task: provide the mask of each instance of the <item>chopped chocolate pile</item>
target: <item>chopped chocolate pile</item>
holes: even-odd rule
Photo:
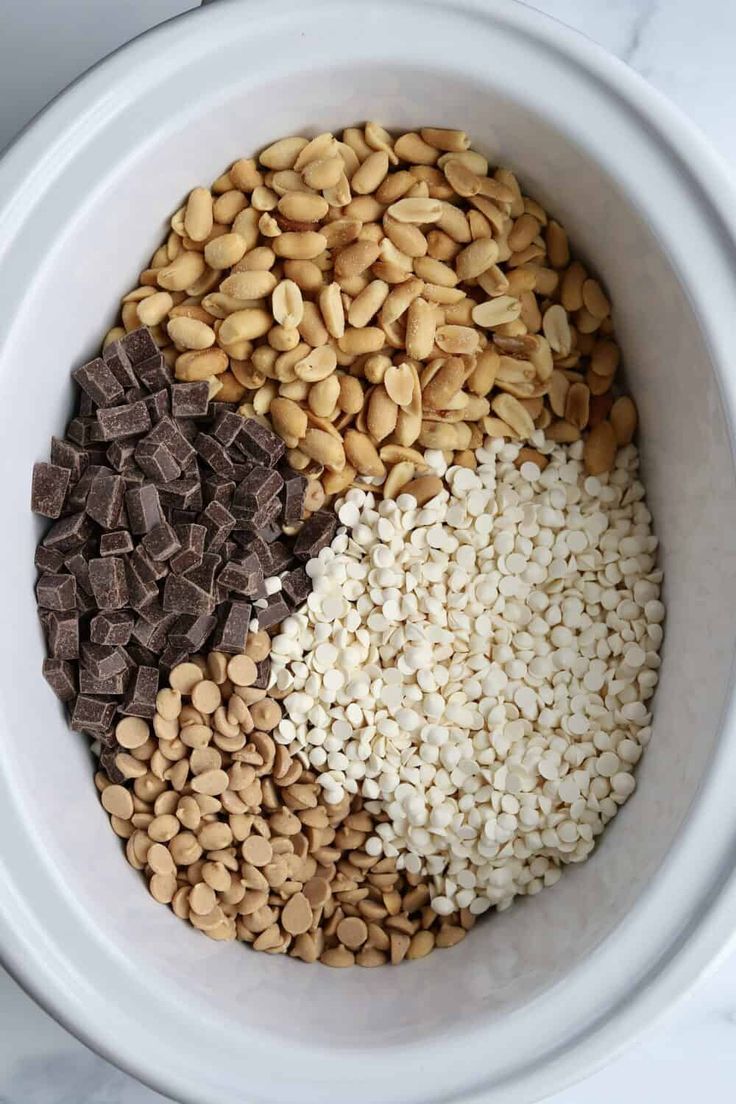
[[[257,420],[245,419],[229,404],[208,401],[208,383],[176,383],[149,331],[143,327],[108,345],[103,354],[71,373],[81,389],[79,410],[68,426],[66,439],[52,438],[50,463],[35,464],[32,485],[32,511],[54,521],[36,550],[38,608],[49,646],[42,673],[56,694],[69,708],[72,726],[109,746],[118,715],[153,718],[160,675],[204,647],[236,655],[243,651],[249,628],[272,629],[305,600],[311,587],[303,563],[333,538],[337,523],[331,513],[317,513],[294,535],[304,516],[307,478],[289,469],[282,440]],[[258,679],[268,682],[265,666]]]

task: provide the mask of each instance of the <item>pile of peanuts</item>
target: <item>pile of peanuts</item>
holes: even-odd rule
[[[429,906],[430,887],[418,876],[396,869],[393,860],[369,855],[363,848],[380,820],[363,809],[360,797],[346,797],[338,804],[325,804],[313,774],[270,737],[282,714],[276,698],[254,687],[256,664],[268,656],[271,642],[265,632],[250,633],[244,655],[228,656],[216,651],[173,667],[168,686],[159,691],[153,723],[129,716],[117,723],[116,737],[122,749],[114,762],[126,781],[115,785],[100,771],[95,779],[114,831],[124,840],[128,862],[145,876],[152,896],[212,939],[244,941],[259,950],[335,967],[395,965],[459,943],[477,919],[465,909],[441,918]]]
[[[585,465],[592,475],[612,469],[617,448],[632,441],[638,418],[632,399],[613,392],[621,353],[613,335],[610,303],[599,282],[571,255],[566,232],[535,200],[523,194],[513,171],[490,167],[463,131],[430,127],[395,137],[374,121],[341,133],[281,138],[254,158],[239,159],[208,188],[196,187],[171,220],[171,232],[122,304],[122,322],[105,340],[146,323],[179,381],[208,379],[213,399],[238,404],[242,414],[271,424],[287,443],[292,467],[321,480],[327,496],[341,493],[362,476],[382,480],[385,497],[394,497],[425,469],[423,450],[442,449],[449,463],[469,464],[485,435],[526,441],[539,429],[553,442],[571,443],[585,436]]]

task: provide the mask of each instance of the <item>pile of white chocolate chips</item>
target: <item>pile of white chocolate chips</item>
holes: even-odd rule
[[[331,803],[361,792],[368,810],[386,810],[388,818],[365,843],[368,854],[396,857],[397,867],[431,876],[433,908],[442,916],[467,906],[474,915],[556,882],[562,863],[586,859],[606,822],[634,790],[633,769],[649,736],[648,700],[657,681],[663,614],[650,523],[631,445],[621,452],[610,479],[585,475],[578,444],[565,449],[538,441],[546,466],[527,460],[517,468],[519,445],[495,439],[476,450],[476,469],[448,465],[440,452],[425,458],[447,487],[421,507],[410,494],[383,502],[371,491],[351,490],[337,506],[345,530],[307,566],[315,587],[303,611],[286,619],[272,644],[276,687],[287,696],[275,739],[304,755]]]
[[[654,537],[633,442],[637,409],[616,380],[619,358],[607,295],[570,251],[565,230],[521,190],[510,169],[491,169],[463,132],[429,128],[396,137],[371,123],[342,133],[281,139],[255,159],[240,159],[208,189],[197,188],[172,220],[172,232],[123,304],[122,323],[107,339],[148,324],[177,380],[209,380],[211,397],[274,429],[286,443],[288,462],[309,479],[308,510],[335,510],[340,524],[335,537],[306,566],[313,588],[304,605],[265,635],[252,623],[259,659],[271,650],[270,689],[248,689],[254,673],[243,663],[240,687],[226,657],[197,658],[172,678],[193,700],[166,689],[152,738],[144,724],[122,766],[134,783],[134,801],[109,793],[106,806],[154,896],[216,938],[241,938],[261,949],[334,965],[396,963],[460,941],[479,914],[556,883],[564,864],[586,860],[602,830],[635,789],[634,768],[648,742],[664,617]]]

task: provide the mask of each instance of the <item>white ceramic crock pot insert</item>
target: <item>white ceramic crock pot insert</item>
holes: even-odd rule
[[[734,398],[730,359],[736,346],[733,228],[721,213],[734,208],[720,165],[695,133],[643,83],[588,42],[530,11],[503,3],[434,5],[398,0],[360,5],[332,0],[313,4],[223,2],[165,25],[120,52],[72,88],[25,135],[0,166],[0,430],[4,528],[0,593],[6,623],[0,642],[0,941],[11,969],[60,1019],[102,1052],[163,1090],[187,1101],[330,1102],[405,1104],[532,1100],[582,1072],[685,986],[722,943],[736,912],[731,874],[736,814],[731,794],[736,755],[726,722],[734,639],[736,491],[728,422]],[[33,600],[33,549],[40,530],[28,513],[30,468],[70,415],[69,368],[94,353],[116,307],[165,231],[167,216],[194,184],[211,181],[230,161],[285,133],[342,127],[370,117],[399,129],[425,123],[465,127],[483,152],[518,170],[527,191],[549,206],[611,291],[631,385],[640,406],[646,477],[667,575],[668,623],[654,738],[639,771],[639,789],[588,864],[566,872],[559,886],[483,922],[462,946],[399,970],[331,972],[205,940],[149,899],[139,875],[127,867],[96,798],[85,741],[69,731],[39,672],[43,651]]]

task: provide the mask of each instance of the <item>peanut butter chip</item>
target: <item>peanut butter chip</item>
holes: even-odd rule
[[[134,809],[133,799],[130,792],[124,787],[120,785],[111,785],[104,790],[101,796],[101,803],[107,812],[124,820],[128,820],[133,815]]]
[[[134,749],[143,745],[149,737],[149,727],[145,720],[135,717],[125,717],[116,725],[115,732],[116,739],[121,746],[127,749]]]
[[[168,904],[172,901],[177,888],[176,876],[172,874],[154,874],[151,878],[149,884],[149,888],[152,895],[159,903]]]
[[[221,703],[222,698],[219,686],[213,681],[206,679],[201,679],[192,689],[191,697],[193,706],[201,713],[208,715],[213,714]]]
[[[268,732],[274,729],[281,719],[282,713],[281,708],[278,703],[270,699],[266,698],[261,701],[254,703],[250,708],[252,718],[257,728],[263,731]]]
[[[281,923],[285,931],[292,935],[298,935],[308,931],[313,921],[312,909],[308,900],[304,893],[298,892],[288,900],[281,914]]]
[[[172,670],[169,677],[170,686],[175,690],[183,694],[191,694],[195,685],[203,680],[203,673],[199,666],[190,662],[187,662],[176,665]]]
[[[324,905],[331,896],[331,891],[329,883],[326,878],[318,877],[314,877],[304,884],[304,894],[313,908],[318,908]]]
[[[193,887],[190,893],[189,900],[190,909],[198,915],[203,916],[211,912],[214,908],[216,904],[216,897],[214,892],[209,886],[202,882]]]
[[[228,662],[227,669],[228,676],[233,683],[240,686],[249,686],[256,680],[257,674],[257,670],[256,665],[253,659],[246,655],[239,655],[234,657]]]
[[[264,631],[258,631],[260,632],[250,633],[246,641],[245,654],[256,662],[259,662],[264,659],[269,655],[271,646],[268,634]]]
[[[153,843],[147,850],[146,860],[151,869],[155,874],[164,875],[174,875],[176,871],[174,861],[168,848],[161,843]]]
[[[320,962],[330,967],[343,968],[354,965],[355,959],[353,954],[342,944],[328,950],[324,951],[320,957]]]
[[[336,932],[338,938],[342,944],[352,950],[358,949],[366,940],[368,936],[368,930],[365,922],[358,917],[347,917],[338,924]]]
[[[269,841],[262,837],[254,835],[248,838],[243,844],[242,849],[243,858],[256,867],[263,867],[272,861],[273,853],[272,847]]]
[[[228,788],[228,777],[225,771],[218,769],[205,770],[205,771],[192,780],[192,789],[195,793],[199,793],[214,796],[221,794]]]

